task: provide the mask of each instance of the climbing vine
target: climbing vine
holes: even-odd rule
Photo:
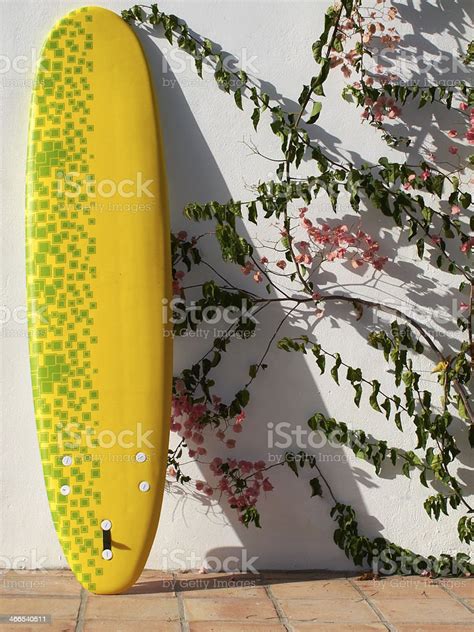
[[[370,539],[360,534],[354,509],[338,500],[318,460],[306,452],[287,452],[280,463],[254,462],[216,455],[210,462],[205,439],[211,434],[221,442],[223,453],[234,450],[238,435],[249,423],[246,410],[255,384],[264,370],[270,348],[311,356],[322,374],[328,372],[338,386],[345,381],[353,388],[355,408],[365,399],[382,418],[401,432],[411,425],[416,431],[416,444],[408,451],[354,429],[352,423],[331,418],[317,410],[307,421],[308,428],[336,441],[373,466],[378,476],[388,461],[408,478],[417,477],[421,485],[432,490],[423,507],[434,521],[454,511],[462,511],[458,523],[458,539],[467,545],[474,541],[474,511],[470,491],[452,470],[464,444],[474,445],[474,413],[471,403],[471,375],[474,353],[472,326],[474,285],[469,259],[474,246],[471,187],[474,155],[462,160],[459,152],[474,143],[474,90],[462,80],[451,87],[411,83],[386,70],[375,54],[380,47],[393,52],[400,44],[397,9],[384,0],[343,0],[327,10],[322,32],[312,46],[316,72],[300,90],[297,109],[289,110],[264,91],[256,79],[229,65],[219,46],[192,31],[184,21],[161,11],[157,5],[137,5],[122,12],[123,20],[134,25],[146,24],[164,33],[167,39],[192,57],[199,78],[205,66],[212,69],[214,79],[240,110],[248,111],[255,129],[267,124],[280,142],[280,156],[268,158],[253,150],[276,165],[273,178],[254,185],[252,199],[188,204],[183,214],[196,222],[213,222],[214,230],[191,239],[185,231],[172,235],[173,273],[175,335],[185,335],[225,309],[239,315],[216,337],[207,353],[174,379],[171,429],[180,437],[176,448],[169,451],[169,476],[209,497],[219,493],[237,512],[242,524],[260,526],[258,496],[273,489],[269,471],[274,467],[289,468],[297,477],[305,467],[313,471],[309,490],[312,496],[327,496],[332,505],[331,514],[337,526],[333,540],[358,565],[372,564],[377,571],[466,575],[474,570],[466,554],[422,557],[382,538]],[[443,345],[426,324],[392,304],[323,289],[315,284],[316,272],[344,262],[355,270],[369,266],[382,275],[388,259],[378,241],[363,228],[363,218],[368,214],[382,213],[387,226],[403,235],[425,264],[449,273],[459,298],[460,315],[454,317],[457,332]],[[403,122],[404,108],[411,103],[420,108],[446,108],[455,114],[456,126],[444,134],[452,162],[438,162],[434,150],[424,149],[415,165],[382,157],[377,162],[357,165],[346,158],[337,158],[310,134],[324,107],[325,87],[333,72],[342,72],[346,83],[341,96],[361,111],[361,124],[372,125],[389,147],[403,151],[414,141],[409,127],[405,136],[395,132]],[[386,392],[379,381],[352,364],[326,340],[306,336],[281,337],[281,329],[290,316],[301,307],[311,308],[311,314],[324,319],[332,303],[343,304],[357,321],[367,311],[381,312],[389,318],[367,329],[367,342],[380,352],[393,378],[394,392]],[[223,402],[216,392],[214,374],[224,355],[232,351],[234,340],[251,340],[255,333],[255,315],[277,303],[284,313],[261,358],[248,367],[248,378],[230,402]],[[253,290],[236,286],[205,259],[207,239],[217,239],[224,262],[231,262],[256,283]],[[318,220],[317,197],[327,195],[336,217],[347,200],[358,219],[354,225]],[[244,234],[243,221],[276,227],[275,237],[257,249]],[[210,466],[210,481],[191,481],[183,464],[187,457]],[[424,388],[420,366],[428,357],[440,390]],[[206,271],[207,280],[187,287],[185,277],[194,267]],[[461,57],[466,67],[473,63],[472,42]],[[189,310],[189,290],[200,293]]]

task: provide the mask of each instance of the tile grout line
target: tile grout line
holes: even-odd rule
[[[456,601],[466,608],[470,613],[474,613],[474,608],[472,608],[469,604],[465,602],[464,598],[461,597],[455,594],[451,589],[444,585],[442,583],[436,582],[436,586],[437,585],[444,591],[448,594]],[[471,581],[473,580],[469,580],[467,581]]]
[[[264,589],[267,595],[275,609],[277,613],[280,622],[287,632],[293,632],[293,628],[278,601],[273,594],[273,593],[269,584],[264,585]]]
[[[62,595],[54,592],[50,593],[26,593],[16,592],[11,594],[7,593],[0,593],[1,598],[9,597],[7,598],[32,599],[53,598],[63,600],[72,600],[76,599],[80,597],[80,593],[75,595]]]
[[[87,603],[88,597],[88,592],[83,588],[81,588],[79,609],[77,615],[75,628],[75,632],[82,632],[84,627],[84,620]]]
[[[181,593],[181,591],[177,589],[177,581],[176,574],[174,573],[172,574],[173,580],[173,584],[175,595],[177,601],[178,609],[179,620],[181,632],[189,632],[189,625],[186,619],[184,603]]]
[[[396,627],[387,620],[383,614],[379,609],[372,601],[357,585],[351,578],[347,577],[346,579],[350,584],[358,593],[367,604],[375,613],[378,617],[383,625],[391,632],[397,632]]]

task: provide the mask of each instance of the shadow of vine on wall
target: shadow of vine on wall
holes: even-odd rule
[[[271,471],[275,491],[268,495],[261,508],[263,529],[246,529],[237,518],[237,514],[223,503],[217,512],[214,502],[190,488],[171,483],[169,489],[175,502],[174,519],[189,525],[193,519],[186,508],[189,501],[194,512],[196,502],[213,522],[231,525],[249,556],[258,556],[257,567],[268,567],[277,550],[280,567],[291,568],[332,567],[347,568],[348,562],[330,536],[335,526],[328,514],[331,502],[323,489],[323,498],[311,498],[308,481],[304,485],[286,468]],[[293,430],[307,427],[307,419],[317,411],[331,417],[331,402],[342,398],[348,410],[346,422],[351,423],[350,415],[358,419],[353,428],[366,427],[368,437],[383,435],[382,423],[364,422],[369,408],[358,411],[353,405],[351,388],[339,389],[324,376],[315,378],[313,367],[298,354],[289,354],[273,346],[265,360],[269,368],[259,376],[251,394],[243,440],[231,454],[222,455],[222,444],[212,438],[205,444],[210,456],[238,456],[254,461],[281,457],[286,450],[272,450],[269,444],[269,424],[285,423],[293,439],[289,449],[295,449]],[[185,228],[192,234],[214,230],[211,223],[191,226],[182,219],[182,209],[191,202],[227,201],[232,197],[223,173],[183,94],[179,79],[165,62],[159,48],[163,34],[145,26],[137,29],[149,61],[157,94],[163,126],[173,230]],[[355,273],[343,283],[332,270],[318,274],[318,289],[359,296],[377,296],[399,304],[402,290],[404,306],[415,305],[418,310],[430,312],[436,307],[448,311],[457,294],[455,288],[444,285],[417,258],[400,255],[409,244],[404,234],[388,229],[386,220],[370,203],[360,212],[364,230],[379,237],[383,254],[390,258],[384,273],[375,272],[369,277]],[[378,353],[367,346],[367,332],[377,324],[370,309],[356,315],[345,305],[332,305],[323,322],[307,316],[309,311],[296,312],[287,318],[277,337],[308,335],[325,343],[334,353],[340,346],[356,366],[361,356],[370,356],[377,368]],[[380,493],[380,485],[370,471],[358,466],[359,461],[340,448],[326,444],[308,451],[318,458],[338,500],[357,508],[361,530],[371,538],[383,535],[385,527],[365,506],[365,494]],[[233,341],[216,374],[216,391],[230,399],[248,378],[248,366],[259,361],[272,334],[287,312],[276,302],[261,314],[254,339]],[[465,43],[467,13],[462,3],[450,2],[448,6],[440,0],[437,7],[425,4],[422,12],[411,3],[394,3],[403,19],[413,27],[413,34],[405,36],[403,44],[407,51],[423,51],[435,55],[440,52],[429,36],[438,35],[439,11],[444,10],[449,17],[447,29],[453,27],[461,45]],[[418,159],[428,140],[435,146],[443,146],[443,128],[452,125],[452,117],[442,108],[427,122],[425,111],[407,107],[407,120],[394,125],[395,134],[417,131],[416,141],[407,152],[407,159]],[[235,286],[256,290],[242,275],[238,267],[223,262],[217,241],[208,239],[202,252],[207,262]],[[198,360],[210,345],[210,339],[185,338],[175,340],[175,375]],[[313,124],[308,134],[326,148],[332,158],[341,160],[341,147],[354,164],[362,164],[365,158],[352,148],[345,149],[344,140]],[[260,87],[287,111],[298,111],[298,103],[282,94],[276,86],[256,77]],[[222,560],[234,556],[241,559],[243,551],[238,547],[215,547],[206,556]],[[323,209],[319,220],[353,225],[357,220],[353,213],[332,215]],[[451,339],[456,329],[455,322],[446,322],[442,343],[446,352],[454,352],[456,340]],[[210,278],[209,269],[199,265],[189,276],[189,284],[201,284]],[[402,476],[400,466],[384,465],[379,477],[387,482]],[[408,484],[404,497],[394,496],[389,499],[402,513],[413,496]],[[212,99],[212,89],[206,79],[199,87],[206,99]],[[254,241],[247,226],[239,220],[238,231],[250,242]],[[460,441],[466,444],[465,429],[460,422],[455,432]],[[412,433],[406,429],[399,441],[406,447],[412,440]],[[459,469],[461,479],[467,484],[471,470],[466,467]],[[426,367],[436,364],[435,356],[428,351]],[[423,372],[427,382],[437,383],[429,369]],[[321,20],[322,8],[314,8],[315,23]],[[238,138],[219,138],[221,143],[238,143]],[[210,475],[204,464],[201,469],[204,480]],[[350,323],[350,340],[344,341],[348,333],[346,323]],[[439,489],[438,482],[432,482],[433,489]],[[410,545],[410,536],[405,534],[406,544]],[[267,297],[276,298],[273,289]],[[467,459],[463,450],[459,458]]]

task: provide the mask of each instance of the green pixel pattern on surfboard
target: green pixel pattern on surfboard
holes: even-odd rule
[[[91,345],[98,343],[94,331],[94,313],[96,306],[90,280],[95,279],[94,257],[96,245],[89,196],[85,193],[72,197],[67,174],[77,174],[76,184],[87,182],[89,191],[94,192],[93,177],[88,167],[93,158],[87,140],[93,129],[90,123],[92,61],[87,57],[93,46],[93,37],[87,26],[94,17],[83,9],[70,14],[56,25],[42,52],[33,98],[27,165],[28,208],[27,217],[27,280],[31,367],[38,434],[48,496],[56,529],[74,572],[92,592],[95,588],[95,577],[102,574],[101,562],[102,532],[94,507],[101,504],[100,492],[93,485],[100,476],[100,460],[91,460],[87,439],[95,446],[93,433],[99,422],[99,393],[94,384],[96,374],[91,362]],[[72,457],[72,465],[64,465],[62,459],[66,454]],[[87,553],[87,564],[81,563],[79,553]],[[62,486],[67,486],[71,493],[61,494]],[[87,392],[87,396],[76,394],[78,388]]]

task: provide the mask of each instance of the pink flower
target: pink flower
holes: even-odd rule
[[[457,205],[452,205],[451,208],[451,214],[454,215],[458,215],[461,211],[460,207]]]
[[[279,260],[276,265],[276,266],[282,270],[284,270],[285,269],[287,265],[286,261],[282,260]]]
[[[448,131],[448,135],[450,138],[454,138],[457,137],[458,133],[455,129],[452,129]]]
[[[259,271],[258,271],[254,273],[253,277],[254,281],[258,283],[262,282],[263,278],[262,273]]]
[[[225,444],[227,448],[231,449],[235,448],[236,443],[235,440],[231,439],[228,439]]]
[[[468,104],[464,103],[466,102],[461,102],[459,106],[459,107],[461,111],[466,111],[468,108]]]
[[[460,250],[465,253],[469,252],[474,246],[474,237],[471,237],[470,239],[465,242],[461,245]]]
[[[261,264],[264,264],[262,265],[268,264],[268,258],[266,256],[262,256],[260,260]]]
[[[341,67],[341,70],[345,78],[349,78],[351,76],[352,72],[350,68],[345,64],[344,63]]]
[[[460,310],[465,311],[469,309],[470,307],[467,303],[463,302],[461,302],[460,305]]]
[[[210,466],[212,471],[217,470],[219,469],[223,462],[222,458],[218,457],[215,457],[212,461]]]
[[[238,433],[242,432],[242,425],[240,423],[236,423],[233,427],[233,431],[236,433]]]
[[[400,116],[401,112],[401,108],[400,108],[396,106],[392,106],[389,111],[388,114],[388,118],[393,119],[399,116]]]
[[[247,262],[246,262],[245,266],[241,268],[242,272],[245,276],[248,276],[254,269],[254,264],[249,261]]]
[[[205,484],[203,481],[199,480],[197,482],[196,480],[195,486],[197,491],[202,491],[204,488]]]
[[[188,236],[186,231],[180,231],[181,232],[178,232],[177,237],[180,241],[184,241],[187,239],[187,235]]]
[[[178,393],[184,393],[186,389],[185,385],[183,380],[177,380],[175,384],[175,388]]]
[[[452,155],[456,155],[458,152],[458,148],[452,145],[448,148],[448,150]]]
[[[421,174],[421,179],[424,181],[426,181],[430,176],[431,175],[429,170],[427,169],[425,169]]]
[[[262,487],[264,491],[269,491],[273,490],[274,487],[273,486],[270,482],[268,478],[266,478],[263,480]]]

